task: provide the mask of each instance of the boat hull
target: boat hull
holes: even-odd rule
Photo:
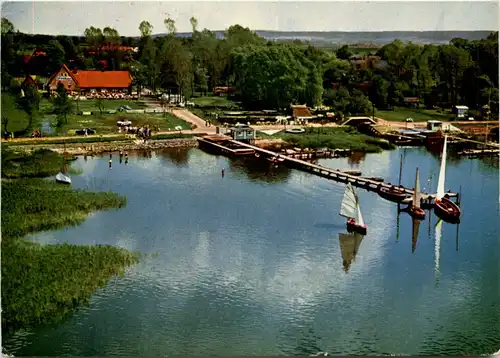
[[[364,235],[366,235],[367,231],[367,229],[366,225],[360,225],[353,220],[349,220],[346,225],[347,229],[348,232],[350,233],[355,232]]]
[[[438,217],[444,221],[451,223],[459,223],[460,219],[461,210],[454,202],[444,196],[443,198],[435,201],[434,212]]]
[[[71,184],[71,178],[61,173],[60,173],[56,175],[55,179],[57,183],[69,185]]]
[[[410,215],[414,218],[417,219],[421,219],[421,220],[425,219],[426,213],[425,215],[425,211],[421,208],[414,207],[412,206],[409,210]]]
[[[378,191],[379,196],[380,196],[385,199],[390,201],[400,203],[404,200],[410,196],[402,191],[395,189],[389,189],[385,187],[381,187]]]

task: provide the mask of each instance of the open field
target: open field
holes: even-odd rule
[[[417,109],[401,107],[395,107],[394,110],[386,111],[378,110],[375,112],[376,116],[388,121],[404,122],[408,118],[412,118],[414,122],[425,122],[429,120],[450,121],[456,117],[454,115],[448,112],[439,112],[434,109]]]
[[[367,135],[361,134],[351,127],[327,127],[323,128],[319,127],[308,128],[307,133],[299,134],[289,134],[282,132],[277,133],[273,135],[268,135],[258,131],[258,137],[263,139],[274,138],[280,138],[291,145],[303,148],[318,148],[341,149],[346,149],[357,150],[367,152],[379,152],[384,149],[393,149],[395,146],[385,141],[371,137]]]
[[[40,101],[40,107],[39,112],[33,121],[33,128],[52,129],[51,135],[75,135],[75,130],[85,128],[91,128],[96,130],[98,134],[117,133],[116,121],[121,120],[130,120],[133,126],[143,126],[148,125],[152,128],[158,126],[161,131],[175,130],[175,127],[180,126],[185,130],[191,128],[190,124],[178,118],[170,113],[163,114],[155,113],[132,113],[118,112],[114,114],[110,114],[106,113],[100,114],[95,100],[88,100],[79,102],[80,111],[93,111],[95,114],[88,116],[78,115],[74,113],[68,115],[68,123],[63,123],[61,127],[56,128],[56,115],[52,114],[53,106],[51,102],[45,98]],[[17,108],[14,104],[7,106],[2,106],[2,116],[9,119],[7,130],[11,132],[17,132],[25,129],[28,124],[28,115],[22,110]],[[119,106],[128,105],[134,109],[148,108],[145,101],[114,100],[102,100],[105,110],[116,110]],[[2,103],[8,98],[2,96]],[[4,130],[4,125],[2,121],[2,134]],[[76,103],[74,103],[74,109],[76,112]]]
[[[119,120],[130,120],[133,126],[139,126],[139,127],[147,125],[153,129],[158,126],[161,131],[175,130],[175,126],[180,126],[184,129],[191,129],[190,124],[176,117],[170,113],[160,114],[138,114],[121,112],[116,114],[90,115],[92,116],[71,115],[68,119],[68,124],[63,124],[57,131],[58,134],[74,134],[76,130],[83,128],[91,128],[96,130],[97,134],[106,134],[110,133],[114,134],[118,134],[116,122]],[[51,118],[55,122],[55,116]]]
[[[222,109],[239,109],[240,107],[238,103],[229,99],[224,96],[206,96],[202,97],[194,97],[190,100],[197,106],[202,107],[219,107]]]

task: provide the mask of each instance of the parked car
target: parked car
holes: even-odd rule
[[[94,129],[88,128],[83,128],[75,131],[76,135],[85,135],[85,130],[88,135],[92,135],[97,133],[96,132]]]
[[[121,127],[130,126],[132,125],[132,122],[128,120],[118,120],[117,122],[117,126]]]
[[[129,106],[127,105],[123,105],[119,107],[118,106],[118,111],[132,110],[133,109]]]

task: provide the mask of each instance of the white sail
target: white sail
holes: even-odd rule
[[[348,183],[345,190],[341,205],[340,215],[349,218],[357,218],[357,198],[352,185]]]
[[[420,194],[419,175],[419,171],[417,167],[416,172],[416,178],[414,191],[413,202],[413,206],[417,208],[420,208]]]
[[[360,210],[359,201],[356,206],[357,208],[357,217],[355,218],[357,223],[362,226],[366,225],[364,223],[364,221]]]
[[[440,172],[439,171],[438,183],[437,188],[436,199],[440,199],[444,196],[445,192],[445,178],[446,166],[447,144],[447,137],[445,134],[441,161]]]

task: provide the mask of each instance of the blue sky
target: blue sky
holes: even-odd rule
[[[432,30],[499,30],[499,7],[497,1],[369,1],[282,1],[277,2],[265,1],[258,2],[238,1],[159,2],[147,1],[92,1],[87,0],[78,2],[70,1],[28,1],[2,2],[2,16],[11,20],[19,31],[30,33],[81,35],[84,29],[93,25],[101,28],[108,26],[116,28],[120,34],[127,36],[139,36],[138,24],[145,19],[154,25],[154,33],[166,32],[162,20],[169,14],[175,21],[179,32],[190,31],[189,17],[194,16],[199,20],[199,27],[214,30],[222,30],[233,24],[239,24],[254,29],[288,31],[386,31],[390,30],[409,31]]]

